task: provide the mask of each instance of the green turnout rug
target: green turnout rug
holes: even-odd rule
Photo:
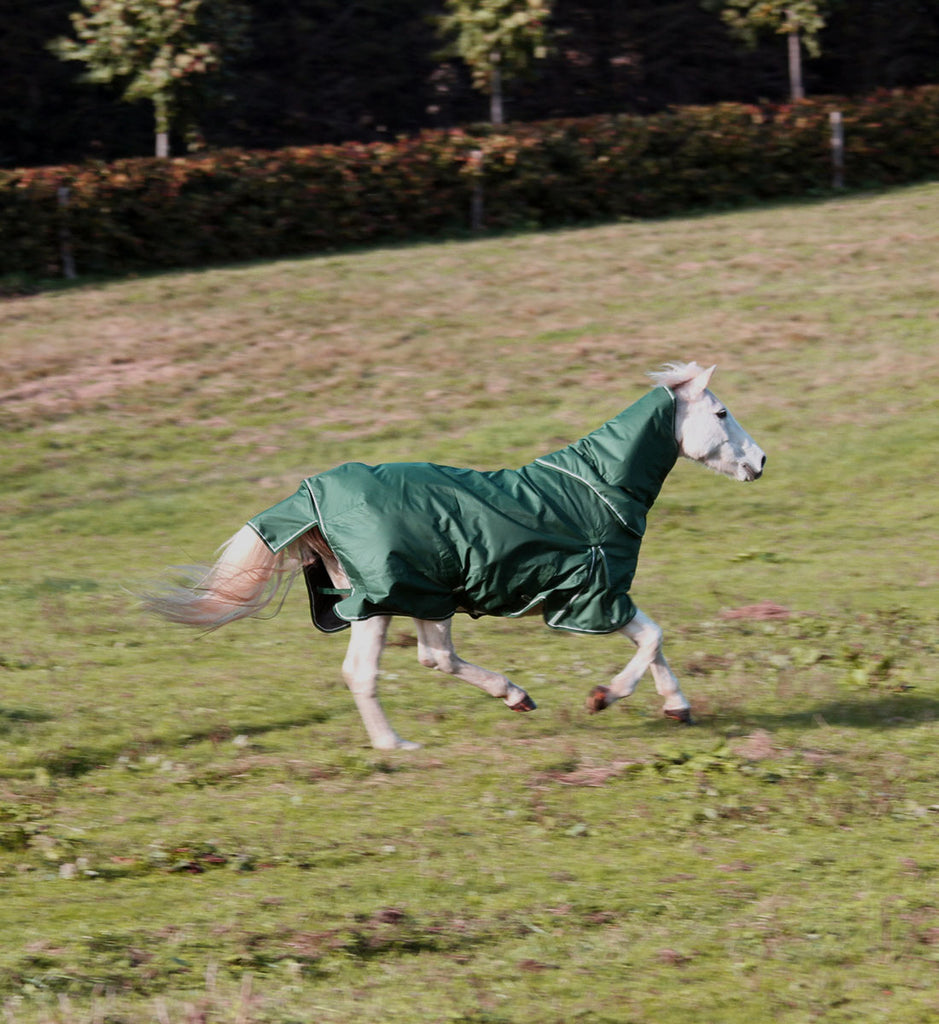
[[[636,613],[629,595],[648,513],[679,454],[674,434],[675,400],[671,390],[661,385],[583,439],[516,470],[481,471],[422,463],[392,463],[370,466],[353,461],[305,479],[295,494],[254,517],[249,523],[274,553],[285,549],[317,525],[349,576],[351,591],[336,596],[333,610],[341,624],[378,615],[405,615],[428,620],[447,619],[459,610],[474,615],[518,616],[539,605],[549,627],[586,633],[609,633],[625,625]]]

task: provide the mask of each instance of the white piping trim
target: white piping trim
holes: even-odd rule
[[[620,630],[634,618],[637,610],[635,604],[633,604],[634,612],[622,624],[605,629],[588,629],[584,627],[560,624],[546,623],[549,627],[559,631],[563,631],[588,635],[609,635]]]
[[[520,617],[524,615],[532,609],[543,603],[546,598],[555,592],[556,588],[551,589],[541,592],[520,610],[502,615],[494,616],[510,618]],[[491,613],[483,613],[488,615]]]
[[[557,621],[559,616],[555,616],[551,621],[546,623],[551,628],[584,634],[605,635],[616,631],[623,627],[619,626],[610,629],[590,629],[583,627],[566,625]],[[594,561],[591,565],[591,571],[595,563],[597,552],[603,561],[607,571],[607,578],[609,578],[609,568],[605,552],[602,546],[598,545],[591,549],[594,554]],[[633,611],[627,622],[635,616],[637,609],[633,602]]]
[[[574,600],[582,594],[587,588],[589,584],[597,562],[597,554],[598,550],[603,551],[597,546],[590,548],[591,556],[591,560],[587,578],[584,583],[569,599],[563,607],[553,616],[551,620],[546,620],[546,624],[550,627],[557,628],[557,624],[560,619],[567,615]]]
[[[299,530],[286,541],[275,549],[271,546],[270,542],[263,536],[258,528],[254,523],[249,521],[246,525],[252,529],[262,541],[273,553],[277,554],[283,551],[303,535],[310,530],[311,526],[316,524],[308,524]]]
[[[546,468],[556,471],[576,480],[586,486],[607,506],[614,516],[630,533],[636,534],[636,530],[623,518],[613,504],[586,479],[572,471],[556,465],[539,458],[535,460],[536,463]]]

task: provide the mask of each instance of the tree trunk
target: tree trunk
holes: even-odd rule
[[[155,115],[155,154],[157,158],[168,158],[170,154],[169,145],[169,131],[170,123],[168,103],[164,97],[157,95],[154,99]]]
[[[490,119],[493,124],[499,125],[503,124],[504,117],[503,112],[502,79],[500,65],[500,55],[496,52],[490,55],[491,66],[490,89]]]
[[[805,99],[802,72],[801,51],[798,25],[790,10],[787,14],[788,29],[787,34],[790,89],[791,98],[793,102]]]

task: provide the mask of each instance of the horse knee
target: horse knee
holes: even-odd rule
[[[377,672],[366,666],[361,666],[352,661],[347,660],[342,667],[343,678],[350,691],[355,695],[374,696],[377,692]]]

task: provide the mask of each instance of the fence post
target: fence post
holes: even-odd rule
[[[59,233],[61,260],[64,276],[69,280],[77,278],[67,216],[70,194],[69,188],[65,186],[59,186],[57,190],[58,204],[60,212],[60,224]]]
[[[483,173],[484,155],[482,149],[475,149],[470,154],[470,165],[472,169],[473,185],[471,197],[471,229],[475,232],[483,230],[484,212]]]
[[[844,189],[844,132],[842,116],[840,111],[830,111],[832,166],[832,184],[835,189]]]

